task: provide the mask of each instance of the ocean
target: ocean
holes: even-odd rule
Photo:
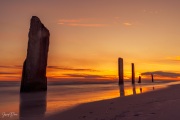
[[[125,81],[124,86],[120,86],[116,83],[96,84],[62,84],[59,82],[48,82],[48,91],[46,92],[31,93],[25,94],[20,94],[19,89],[20,91],[20,82],[5,82],[1,81],[0,84],[0,113],[2,113],[0,117],[0,119],[7,120],[16,120],[23,119],[27,117],[36,118],[42,119],[43,117],[51,115],[56,113],[57,112],[62,112],[75,107],[81,104],[102,100],[110,99],[119,97],[123,97],[131,95],[135,95],[164,88],[165,88],[172,84],[179,84],[180,82],[176,82],[159,80],[153,83],[149,81],[146,81],[140,84],[136,83],[136,85],[132,85],[131,82],[126,82]]]

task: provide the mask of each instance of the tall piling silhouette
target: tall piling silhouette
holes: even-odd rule
[[[118,69],[119,81],[119,85],[120,85],[124,84],[124,80],[123,69],[123,58],[118,58]]]
[[[152,82],[154,82],[154,78],[153,74],[151,74]]]
[[[22,76],[21,83],[20,91],[21,93],[26,92],[32,92],[47,91],[47,81],[46,72],[48,56],[49,47],[49,43],[50,33],[49,31],[40,20],[37,16],[32,16],[30,24],[30,27],[28,37],[28,42],[27,55],[25,60],[23,64]]]
[[[138,83],[141,83],[141,76],[139,76],[139,80]]]
[[[135,84],[135,74],[134,67],[134,63],[130,64],[132,65],[132,84]]]

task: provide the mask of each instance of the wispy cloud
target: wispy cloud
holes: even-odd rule
[[[21,69],[23,67],[19,65],[13,65],[11,66],[0,66],[0,68],[12,68]]]
[[[82,19],[61,19],[60,18],[59,23],[78,23],[84,20]]]
[[[103,22],[98,20],[99,19],[89,18],[81,18],[79,19],[60,19],[58,22],[59,25],[69,26],[76,27],[104,27],[109,25],[107,24],[103,24],[98,22]]]
[[[94,72],[97,71],[95,72],[99,71],[94,69],[90,69],[76,68],[65,67],[55,66],[49,66],[46,68],[53,69],[63,70],[72,71],[87,71]]]
[[[15,75],[20,73],[12,72],[0,72],[0,75],[14,75],[15,73]]]
[[[6,65],[2,66],[1,64],[0,69],[0,80],[19,80],[21,76],[22,72],[21,73],[22,67],[23,66],[18,65],[4,66]]]
[[[88,74],[62,74],[68,77],[75,77],[89,79],[110,79],[110,76],[94,75]],[[112,76],[111,75],[111,77],[112,77]]]
[[[172,78],[176,78],[180,77],[180,73],[171,72],[157,71],[154,71],[150,72],[145,72],[140,75],[149,75],[153,74],[160,77],[167,77]]]
[[[119,24],[120,25],[128,26],[132,26],[133,24],[130,22],[126,20],[120,19],[122,18],[117,16],[111,19],[112,20],[107,20],[95,18],[87,18],[71,19],[62,19],[58,20],[58,24],[64,26],[79,27],[104,27],[111,26]]]
[[[67,24],[67,26],[70,26],[79,27],[77,26],[82,27],[104,27],[108,25],[106,24],[82,24],[74,23],[70,23],[72,24]]]
[[[173,57],[167,57],[166,60],[173,61],[180,61],[180,56],[177,56]]]
[[[115,17],[114,18],[114,23],[116,24],[120,24],[124,26],[132,26],[133,25],[130,21],[132,20],[127,20],[121,17],[117,16]]]
[[[158,14],[162,11],[154,10],[148,10],[144,9],[143,12],[149,14]]]
[[[52,69],[64,70],[71,71],[87,71],[94,72],[98,72],[99,70],[92,69],[78,68],[65,67],[57,66],[47,66],[47,68]],[[22,66],[20,65],[13,65],[11,66],[0,66],[0,68],[14,69],[22,69]],[[3,73],[3,72],[2,71],[2,73]],[[0,72],[0,74],[1,74],[1,73]]]
[[[124,22],[123,25],[128,26],[132,26],[132,23],[126,22]]]

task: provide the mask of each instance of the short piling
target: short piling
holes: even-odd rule
[[[134,67],[134,63],[130,64],[132,65],[132,84],[135,84],[135,74]]]

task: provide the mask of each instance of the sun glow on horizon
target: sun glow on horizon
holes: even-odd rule
[[[90,80],[95,81],[104,80],[117,81],[118,79],[118,73],[117,68],[105,69],[96,69],[78,68],[63,67],[57,66],[48,66],[47,69],[47,76],[50,81],[53,80],[61,80],[59,81],[66,80],[73,80],[78,79],[83,81],[84,80]],[[21,79],[22,71],[22,67],[20,66],[17,67],[13,66],[0,66],[2,68],[0,74],[0,81],[5,81],[3,80],[9,81],[13,80],[14,81],[20,81]],[[180,80],[180,73],[174,72],[168,72],[158,71],[156,72],[152,71],[152,72],[154,75],[154,79],[161,80]],[[139,69],[138,72],[135,68],[135,76],[137,81],[139,76],[141,76],[143,80],[151,79],[151,75],[147,75],[151,73],[151,71],[146,75],[145,76],[146,72],[142,71],[140,73]],[[124,74],[124,79],[127,80],[131,80],[131,69],[129,68],[127,69],[125,69]],[[5,71],[7,71],[7,69],[10,71],[14,71],[14,72],[2,72],[2,70]],[[129,67],[129,65],[127,66]]]
[[[50,43],[48,57],[47,77],[54,80],[63,79],[71,79],[110,80],[118,80],[117,61],[118,57],[122,57],[124,60],[124,79],[131,79],[131,63],[135,63],[136,80],[141,74],[142,76],[143,79],[149,79],[149,75],[143,75],[148,72],[154,73],[156,79],[173,80],[180,80],[180,71],[178,65],[180,61],[179,46],[180,42],[179,29],[180,24],[179,20],[180,2],[176,1],[166,0],[166,2],[162,2],[162,0],[146,0],[148,1],[141,0],[138,2],[133,0],[125,1],[119,1],[115,0],[109,1],[103,1],[91,0],[87,1],[81,0],[78,3],[73,0],[67,1],[53,1],[44,0],[43,4],[39,1],[20,2],[12,1],[1,1],[0,8],[1,6],[0,35],[0,80],[21,80],[22,66],[26,56],[28,39],[29,24],[31,16],[35,15],[39,17],[44,25],[50,30]]]

